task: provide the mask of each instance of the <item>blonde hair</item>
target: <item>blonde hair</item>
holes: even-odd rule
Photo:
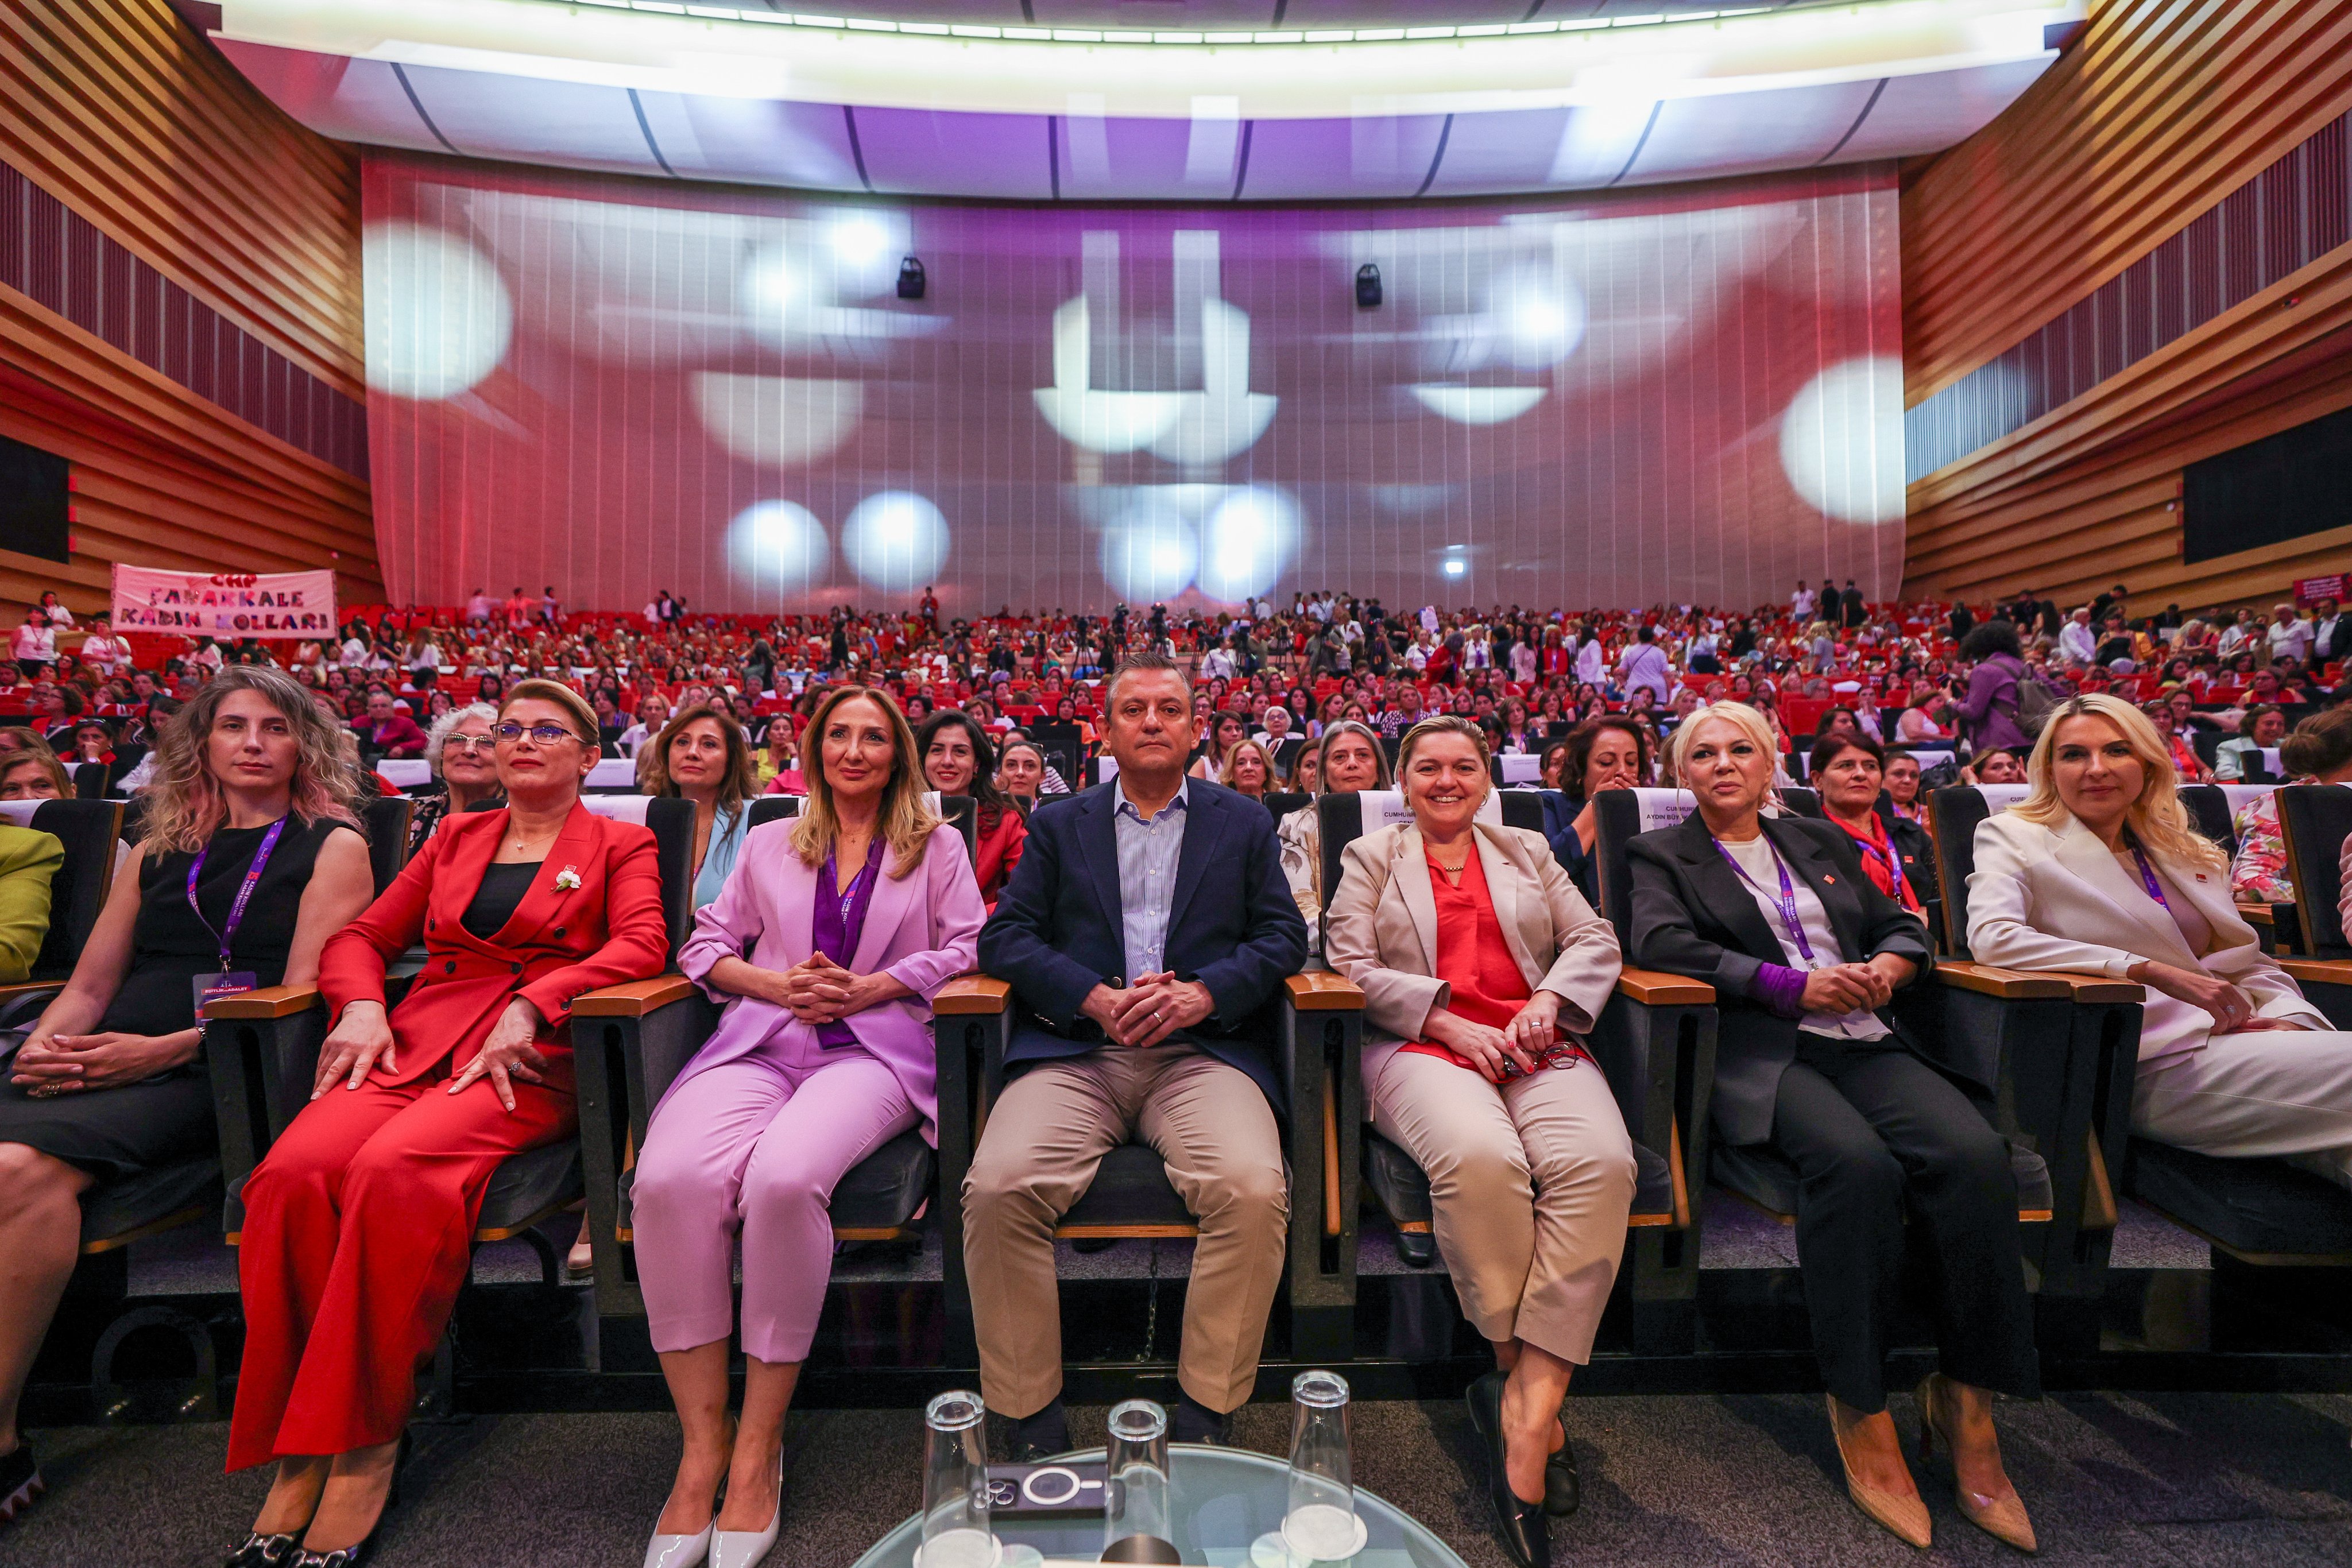
[[[1727,723],[1759,748],[1772,765],[1760,804],[1782,805],[1779,789],[1781,767],[1777,734],[1770,720],[1757,707],[1738,701],[1724,700],[1712,703],[1680,721],[1666,746],[1669,779],[1675,787],[1686,788],[1688,756],[1700,728],[1710,722]]]
[[[289,789],[290,813],[305,827],[330,821],[360,830],[358,782],[341,750],[347,731],[324,716],[309,689],[278,670],[264,666],[231,665],[222,670],[158,728],[152,780],[140,791],[145,804],[142,837],[163,852],[192,852],[204,847],[227,820],[228,802],[205,758],[209,737],[220,706],[232,693],[247,690],[260,695],[285,718],[299,747]]]
[[[830,716],[843,703],[861,698],[873,702],[882,712],[892,739],[893,763],[877,813],[878,827],[896,863],[890,873],[894,880],[908,876],[920,865],[931,834],[941,822],[923,803],[925,781],[912,730],[900,709],[884,690],[850,684],[835,689],[818,704],[809,727],[814,758],[802,758],[809,793],[789,835],[793,848],[805,866],[819,867],[837,839],[840,823],[834,808],[832,786],[823,766],[823,736]]]
[[[2059,728],[2073,717],[2098,717],[2115,726],[2144,772],[2140,794],[2127,808],[2126,825],[2144,848],[2162,857],[2210,867],[2226,863],[2221,849],[2193,829],[2179,800],[2178,774],[2164,739],[2133,703],[2105,694],[2084,694],[2067,700],[2050,713],[2028,759],[2029,794],[2010,810],[2021,819],[2047,826],[2071,815],[2057,792],[2053,758]]]
[[[1258,756],[1265,770],[1264,790],[1272,791],[1280,775],[1268,747],[1246,735],[1227,750],[1216,781],[1228,788],[1237,788],[1234,780],[1234,764],[1244,750],[1255,751]]]
[[[1402,793],[1413,752],[1420,744],[1444,735],[1454,735],[1466,738],[1472,743],[1486,773],[1486,791],[1491,794],[1493,789],[1491,754],[1484,731],[1476,723],[1456,715],[1446,714],[1422,720],[1406,731],[1400,744],[1395,776],[1397,789]]]
[[[592,705],[571,687],[552,679],[534,678],[519,682],[505,690],[497,707],[500,720],[517,702],[530,700],[545,702],[562,707],[572,717],[575,737],[593,753],[601,749],[601,727]]]

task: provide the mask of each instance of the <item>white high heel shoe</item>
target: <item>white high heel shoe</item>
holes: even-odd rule
[[[644,1558],[644,1568],[697,1568],[709,1556],[715,1525],[707,1523],[698,1532],[688,1534],[653,1534]]]
[[[780,1532],[782,1495],[782,1455],[780,1448],[776,1460],[777,1499],[774,1511],[763,1530],[753,1531],[716,1531],[709,1555],[710,1568],[754,1568],[768,1555]]]

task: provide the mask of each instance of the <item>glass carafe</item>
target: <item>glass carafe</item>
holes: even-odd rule
[[[921,1546],[917,1559],[918,1568],[993,1568],[999,1552],[992,1532],[984,1443],[985,1407],[978,1393],[953,1391],[935,1396],[926,1407],[926,1458]]]

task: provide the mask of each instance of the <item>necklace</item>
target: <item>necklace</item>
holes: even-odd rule
[[[511,835],[513,841],[513,848],[516,852],[521,852],[552,836],[552,833],[545,833],[530,839],[526,839],[518,831],[512,831]]]

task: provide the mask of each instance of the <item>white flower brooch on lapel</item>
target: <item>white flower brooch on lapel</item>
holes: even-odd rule
[[[554,879],[554,886],[558,891],[566,892],[576,890],[582,885],[582,877],[575,866],[566,865]]]

